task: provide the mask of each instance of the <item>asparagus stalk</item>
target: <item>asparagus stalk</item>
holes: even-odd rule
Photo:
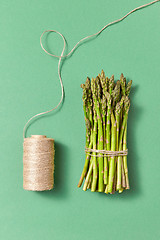
[[[90,110],[90,105],[88,108],[88,102],[90,101],[87,101],[87,88],[85,84],[82,84],[81,87],[83,90],[83,98],[82,96],[83,102],[83,106],[85,119],[86,127],[86,148],[90,148],[91,149],[93,145],[92,139],[90,142],[90,136],[92,135],[91,132],[92,132],[91,129],[91,125],[89,119],[90,118],[91,120],[91,111],[88,111],[89,108]],[[90,158],[89,152],[87,155],[86,153],[86,156],[84,168],[81,175],[78,185],[78,187],[81,187],[83,181],[87,173],[88,166]],[[89,79],[87,78],[86,82],[88,82]]]
[[[125,185],[126,189],[129,189],[130,188],[129,183],[128,173],[127,160],[127,155],[125,156],[123,156],[123,161],[122,165],[124,169],[124,173],[125,177],[122,179],[125,181]],[[127,123],[124,131],[123,146],[123,150],[126,150],[127,148]],[[126,90],[126,96],[129,96],[131,88],[132,82],[132,80],[130,80],[127,85]]]
[[[106,92],[107,106],[107,113],[106,128],[106,150],[108,151],[112,150],[110,149],[111,133],[110,125],[111,117],[111,97],[110,93]],[[108,167],[109,157],[106,162],[105,169],[106,177],[104,183],[107,184],[108,182]],[[106,190],[107,192],[108,187],[105,188],[107,188]]]
[[[120,116],[123,105],[124,98],[122,97],[121,101],[116,104],[115,112],[117,127],[117,142],[116,149],[118,152],[119,148],[119,136],[120,120]],[[120,180],[121,176],[121,158],[117,158],[117,176],[119,177]],[[115,179],[118,181],[117,179],[119,178],[117,178]],[[116,187],[117,189],[117,185],[116,183]]]
[[[103,127],[104,149],[106,149],[106,106],[107,108],[106,96],[108,84],[109,81],[107,77],[106,78],[103,70],[102,71],[100,76],[100,74],[98,75],[101,83],[103,93],[102,100],[102,111]],[[104,157],[104,184],[107,184],[108,178],[108,162],[107,157]]]
[[[95,87],[93,93],[92,91],[95,105],[96,112],[97,112],[98,130],[98,150],[103,150],[103,126],[102,121],[101,106],[100,89],[100,85],[99,78],[96,78],[96,80],[94,82]],[[100,152],[99,155],[102,157],[98,157],[99,167],[99,171],[98,186],[98,190],[99,192],[103,192],[104,190],[104,186],[103,177],[104,173],[103,164],[103,156]]]
[[[102,111],[103,127],[103,131],[104,145],[104,149],[106,149],[106,144],[107,146],[106,139],[106,99],[105,95],[103,95],[102,102]],[[108,180],[108,161],[106,156],[104,156],[104,184],[107,184]]]
[[[91,189],[92,192],[96,191],[97,183],[98,171],[97,164],[97,160],[96,153],[93,154],[96,156],[92,156],[93,166],[93,178],[92,182]],[[95,109],[94,111],[94,122],[93,137],[93,149],[96,149],[97,145],[96,139],[97,137],[97,117]]]
[[[111,146],[111,116],[112,108],[111,104],[112,98],[114,83],[114,76],[113,74],[109,80],[108,92],[106,92],[107,104],[107,123],[106,136],[107,149],[108,151],[113,149],[113,143]],[[113,179],[111,179],[111,175],[113,174],[114,174],[113,169],[111,170],[110,166],[113,165],[114,159],[108,158],[109,166],[109,177],[108,182],[109,180],[108,186],[106,186],[105,192],[108,193],[108,192],[112,192],[111,185],[112,187],[111,181],[113,181]],[[112,113],[112,138],[113,139],[114,134],[114,130],[113,126],[115,123],[113,121],[114,121],[114,117]],[[111,165],[111,160],[112,160],[112,164]]]
[[[123,137],[125,127],[126,127],[128,115],[129,108],[130,106],[130,102],[127,96],[126,96],[124,100],[124,116],[121,128],[119,142],[119,151],[123,150],[122,149]],[[121,190],[122,185],[121,176],[122,178],[121,171],[122,161],[122,157],[120,156],[118,156],[118,163],[117,178],[117,190]]]
[[[125,176],[126,184],[126,189],[130,189],[129,182],[128,173],[127,160],[127,156],[125,156],[123,157],[124,167]],[[124,131],[123,146],[123,150],[126,150],[127,148],[127,124]]]

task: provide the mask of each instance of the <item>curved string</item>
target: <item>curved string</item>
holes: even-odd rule
[[[121,18],[109,23],[106,25],[99,31],[98,32],[91,35],[87,36],[83,38],[79,41],[77,43],[71,50],[67,55],[64,55],[63,56],[66,45],[66,42],[64,36],[59,32],[55,30],[47,30],[43,32],[40,38],[40,44],[42,48],[47,54],[56,58],[59,58],[58,65],[58,72],[61,88],[61,98],[57,106],[50,110],[40,113],[37,114],[30,118],[27,122],[24,127],[23,133],[23,137],[25,138],[26,132],[27,127],[30,122],[31,121],[35,118],[42,115],[46,114],[53,111],[58,108],[62,101],[63,101],[64,93],[64,89],[61,77],[60,66],[62,58],[65,58],[71,55],[80,43],[84,42],[86,40],[95,36],[97,36],[104,30],[108,27],[112,25],[121,21],[134,12],[138,10],[153,4],[160,1],[160,0],[156,0],[151,2],[140,6],[134,9],[129,12],[124,16]],[[42,38],[45,33],[47,33],[48,32],[54,32],[58,34],[62,37],[64,43],[62,52],[60,56],[49,53],[43,46],[42,42]]]
[[[37,117],[48,113],[53,111],[53,110],[57,109],[63,100],[64,96],[64,89],[61,77],[60,67],[61,59],[63,55],[66,45],[66,43],[65,39],[63,35],[57,31],[53,30],[47,30],[45,31],[44,31],[40,38],[40,43],[41,41],[41,37],[42,37],[44,33],[49,32],[55,32],[60,35],[63,39],[64,45],[63,44],[63,48],[60,58],[59,56],[58,67],[58,72],[61,88],[61,98],[58,104],[53,109],[40,113],[37,114],[30,118],[27,122],[24,127],[23,134],[23,138],[25,138],[26,134],[26,130],[28,125],[33,119]]]

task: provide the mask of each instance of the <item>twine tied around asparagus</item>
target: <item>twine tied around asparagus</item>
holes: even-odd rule
[[[89,155],[95,157],[102,157],[102,155],[97,155],[99,154],[95,155],[90,153],[99,153],[103,154],[103,157],[114,157],[123,156],[127,156],[128,154],[128,149],[121,151],[113,151],[101,150],[93,149],[85,148],[85,152]]]

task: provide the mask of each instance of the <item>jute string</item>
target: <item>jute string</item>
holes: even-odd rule
[[[93,149],[85,148],[85,152],[89,155],[95,157],[107,157],[120,156],[124,156],[128,155],[128,149],[121,151],[113,151],[101,150]],[[99,153],[95,155],[95,154],[92,153]]]
[[[33,135],[29,138],[24,138],[24,142],[23,147],[24,150],[23,155],[23,187],[25,190],[38,191],[50,190],[53,189],[54,181],[54,175],[53,177],[54,169],[54,140],[45,136],[41,135]]]
[[[60,82],[61,88],[61,97],[59,103],[53,109],[43,112],[37,114],[30,118],[25,125],[23,130],[24,144],[24,153],[23,160],[24,166],[23,170],[24,184],[23,182],[24,189],[30,190],[37,191],[49,190],[53,188],[53,182],[54,160],[54,146],[53,139],[46,138],[45,136],[36,135],[26,139],[26,131],[31,121],[36,118],[43,115],[51,112],[58,108],[62,102],[64,97],[64,89],[61,77],[61,67],[60,69],[62,59],[66,58],[71,55],[80,44],[86,40],[97,36],[104,30],[108,27],[123,20],[124,19],[134,12],[138,10],[153,4],[160,0],[156,0],[149,3],[143,5],[134,9],[121,18],[110,23],[104,26],[101,30],[96,33],[83,38],[77,43],[67,55],[63,55],[65,50],[66,45],[66,41],[64,36],[59,32],[55,30],[47,30],[43,32],[40,38],[40,44],[43,50],[49,55],[59,59],[58,64],[58,74]],[[64,43],[62,52],[60,56],[55,55],[50,53],[43,47],[42,40],[43,35],[49,32],[53,32],[59,34],[62,38]],[[108,154],[117,156],[117,154],[125,154],[125,152],[121,153],[115,152],[103,152],[104,155],[109,156]]]

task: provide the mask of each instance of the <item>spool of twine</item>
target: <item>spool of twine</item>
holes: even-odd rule
[[[32,135],[31,137],[25,138],[24,137],[23,150],[23,187],[25,190],[36,191],[42,191],[49,190],[53,189],[54,183],[54,140],[43,135]]]

